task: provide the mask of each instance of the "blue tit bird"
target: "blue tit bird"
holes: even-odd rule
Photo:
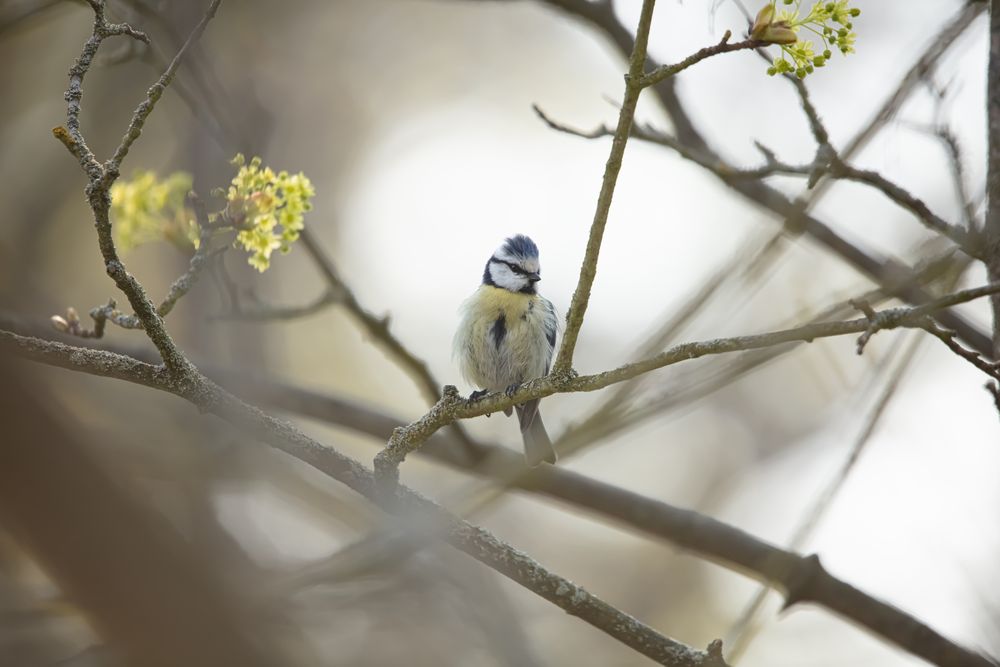
[[[537,293],[536,285],[540,280],[539,252],[535,243],[525,235],[515,235],[504,242],[487,261],[480,288],[463,304],[461,323],[454,338],[454,353],[459,359],[461,371],[466,380],[480,388],[469,397],[475,400],[488,393],[502,391],[513,393],[519,385],[548,373],[556,341],[558,319],[552,304]],[[557,458],[538,411],[538,398],[516,406],[528,466],[536,466],[543,461],[554,463]],[[510,416],[510,408],[504,412]]]

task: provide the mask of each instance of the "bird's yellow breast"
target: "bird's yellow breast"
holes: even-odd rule
[[[533,300],[538,300],[537,295],[514,292],[508,290],[487,285],[480,286],[478,298],[475,303],[475,308],[483,317],[488,318],[492,314],[494,319],[502,314],[509,323],[517,321],[531,309]]]
[[[519,293],[483,284],[464,306],[465,316],[456,339],[456,349],[464,376],[480,387],[494,391],[538,377],[546,372],[551,353],[551,346],[546,338],[544,301],[538,295]]]

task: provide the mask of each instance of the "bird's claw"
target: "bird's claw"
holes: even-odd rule
[[[505,393],[507,397],[511,397],[516,393],[520,386],[521,385],[516,383],[510,385],[505,389]]]
[[[478,401],[488,394],[488,390],[478,390],[471,393],[468,399],[468,403],[472,404]],[[488,413],[485,415],[487,418],[491,416],[491,413]]]

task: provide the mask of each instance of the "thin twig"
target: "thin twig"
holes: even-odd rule
[[[727,30],[720,42],[713,46],[703,48],[676,64],[660,66],[643,76],[639,82],[642,87],[653,86],[667,78],[675,75],[697,63],[711,56],[734,51],[755,49],[761,47],[765,43],[750,39],[734,43],[728,43],[732,33]]]
[[[831,146],[829,135],[810,97],[805,81],[796,76],[788,74],[784,78],[792,83],[796,90],[803,110],[809,122],[810,128],[818,147],[821,148]]]
[[[559,350],[552,367],[552,374],[566,376],[571,372],[576,343],[586,312],[592,286],[596,277],[597,262],[617,180],[639,97],[644,86],[642,82],[646,59],[646,51],[655,0],[643,0],[633,49],[629,61],[624,97],[609,157],[607,161],[593,221],[591,227],[584,259],[581,266],[580,275],[566,318],[566,324]]]
[[[148,89],[146,98],[135,110],[125,133],[113,156],[105,165],[105,180],[108,187],[117,176],[121,163],[127,155],[132,145],[139,137],[146,120],[165,90],[170,84],[190,47],[199,39],[209,23],[215,15],[222,0],[212,0],[206,11],[157,82]]]
[[[965,219],[965,226],[972,233],[978,232],[976,222],[975,205],[967,184],[961,147],[958,138],[949,126],[942,125],[937,128],[935,134],[945,147],[949,158],[949,164],[956,195]]]
[[[390,356],[413,380],[427,402],[432,405],[440,396],[440,383],[435,379],[426,363],[411,352],[391,333],[388,316],[378,317],[364,308],[353,293],[341,278],[332,261],[324,252],[318,242],[308,230],[303,230],[300,238],[304,246],[323,275],[329,289],[337,295],[340,302],[364,329],[367,335],[388,352]]]
[[[925,202],[878,172],[856,168],[842,161],[828,142],[828,135],[808,97],[804,83],[796,77],[792,77],[803,94],[801,100],[817,139],[827,143],[819,144],[814,162],[810,164],[795,165],[784,162],[759,141],[755,144],[766,161],[761,167],[742,169],[721,162],[709,167],[731,179],[758,179],[774,175],[808,176],[811,189],[822,176],[827,175],[832,178],[859,182],[875,188],[901,207],[909,211],[925,226],[951,240],[972,257],[982,258],[982,242],[968,229],[952,224],[932,212]],[[534,104],[535,113],[552,129],[583,138],[592,139],[612,136],[610,128],[600,125],[589,131],[577,129],[554,120]],[[641,126],[635,126],[631,136],[641,140],[677,149],[676,141],[669,136]],[[689,152],[685,157],[694,158]]]
[[[651,88],[671,120],[676,136],[662,144],[709,170],[725,184],[749,199],[777,214],[789,229],[805,234],[853,267],[881,285],[899,284],[899,275],[905,268],[888,258],[882,257],[842,237],[829,226],[807,212],[807,204],[825,191],[824,182],[819,184],[808,200],[798,203],[768,185],[755,180],[731,178],[726,169],[720,167],[724,162],[697,130],[678,98],[673,79],[669,78]],[[881,107],[841,152],[844,159],[850,158],[889,120],[914,87],[986,8],[985,2],[968,2],[943,27],[889,95]],[[634,38],[618,21],[614,12],[603,5],[582,0],[545,0],[546,4],[555,6],[586,21],[607,35],[625,57],[634,49]],[[963,340],[982,354],[993,354],[991,339],[975,326],[957,314],[949,312],[942,315],[942,323],[956,331]],[[896,295],[914,305],[928,301],[931,297],[920,288],[916,280],[909,280]]]
[[[933,213],[923,201],[876,171],[858,169],[836,159],[830,164],[829,173],[834,177],[864,183],[877,189],[898,205],[911,212],[928,228],[950,239],[972,257],[982,259],[983,255],[982,242],[967,229],[950,223]]]
[[[938,339],[948,347],[951,351],[994,379],[1000,382],[1000,364],[985,359],[975,351],[964,348],[955,338],[955,332],[942,328],[931,319],[927,319],[921,328]]]
[[[299,306],[278,306],[257,304],[251,307],[245,306],[235,307],[228,312],[218,316],[218,319],[258,322],[286,321],[310,316],[342,301],[341,296],[328,288],[324,293],[314,299],[309,303]]]
[[[948,160],[949,170],[959,207],[962,212],[965,228],[975,235],[980,231],[977,224],[976,205],[974,198],[969,192],[969,187],[967,183],[961,146],[958,137],[950,127],[942,123],[930,127],[913,124],[909,124],[910,128],[928,135],[938,140],[944,149]]]
[[[163,319],[171,312],[179,300],[186,295],[199,279],[202,271],[215,259],[228,250],[227,246],[212,249],[210,245],[212,231],[203,216],[199,213],[200,231],[199,244],[189,261],[187,270],[172,282],[164,298],[156,309],[158,316]],[[66,317],[54,316],[50,319],[57,330],[84,338],[100,339],[104,334],[106,323],[110,322],[124,329],[139,330],[144,328],[142,320],[135,315],[124,313],[118,309],[116,300],[112,298],[105,305],[92,308],[89,313],[94,322],[92,330],[81,327],[74,308],[67,308]]]
[[[437,430],[458,420],[502,411],[521,403],[559,393],[594,391],[638,376],[653,370],[700,357],[770,347],[796,341],[811,342],[816,339],[859,333],[859,354],[865,342],[878,331],[897,328],[927,328],[929,316],[942,309],[989,295],[1000,293],[1000,282],[950,294],[920,306],[866,312],[866,317],[846,321],[813,323],[779,331],[681,344],[644,360],[592,375],[567,377],[554,374],[528,382],[509,395],[506,391],[489,394],[472,403],[460,397],[455,387],[446,385],[444,395],[427,414],[407,426],[394,431],[387,444],[375,457],[375,472],[383,488],[390,491],[398,481],[399,467],[409,453],[417,450]],[[992,377],[997,377],[997,370],[987,372]]]

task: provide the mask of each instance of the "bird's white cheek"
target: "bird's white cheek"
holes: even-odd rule
[[[502,265],[494,264],[491,265],[491,276],[495,284],[499,287],[512,291],[518,291],[527,285],[527,281],[524,277],[514,274],[509,267]]]

